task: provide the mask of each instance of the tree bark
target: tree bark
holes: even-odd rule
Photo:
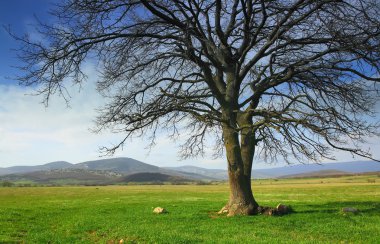
[[[238,133],[235,129],[225,126],[223,129],[223,134],[228,164],[228,169],[230,193],[229,201],[218,213],[228,213],[228,216],[241,215],[252,215],[257,213],[258,205],[254,198],[251,187],[251,170],[254,148],[254,142],[252,136],[252,132],[244,129],[242,130],[241,137],[242,142],[240,146]]]

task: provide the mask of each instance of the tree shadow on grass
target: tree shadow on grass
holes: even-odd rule
[[[340,202],[329,202],[322,204],[310,204],[304,205],[305,209],[295,209],[294,213],[296,214],[307,213],[335,213],[339,212],[343,209],[341,208],[350,207],[355,208],[359,210],[359,213],[364,214],[380,214],[380,202],[376,201],[344,201]]]

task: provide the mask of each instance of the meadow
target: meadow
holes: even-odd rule
[[[248,216],[232,217],[220,216],[216,213],[228,199],[228,185],[224,183],[213,185],[140,185],[85,187],[0,187],[0,243],[213,243],[379,243],[380,237],[380,178],[377,174],[371,176],[350,176],[337,178],[303,179],[253,180],[253,189],[257,201],[263,206],[275,206],[280,203],[293,206],[294,213],[282,216]],[[361,211],[356,214],[345,214],[340,210],[344,207],[355,207]],[[153,208],[158,206],[166,208],[170,213],[158,215],[152,213]]]

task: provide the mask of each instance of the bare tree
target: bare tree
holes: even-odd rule
[[[379,4],[377,0],[211,0],[189,0],[185,1],[169,0],[68,0],[55,8],[53,14],[58,22],[53,25],[40,24],[39,30],[45,38],[39,42],[32,42],[27,37],[17,38],[24,43],[19,53],[25,65],[21,68],[26,72],[19,78],[23,85],[38,85],[47,102],[51,94],[58,93],[65,95],[65,84],[68,80],[80,84],[87,78],[82,71],[85,60],[96,60],[100,76],[97,86],[101,93],[110,98],[110,102],[102,108],[97,119],[97,130],[110,129],[125,134],[125,139],[113,147],[105,148],[107,152],[112,153],[124,144],[128,137],[150,132],[153,138],[158,128],[167,128],[171,136],[179,136],[181,128],[190,134],[182,149],[182,156],[187,157],[203,154],[205,141],[209,132],[224,147],[227,158],[230,189],[230,199],[224,208],[229,215],[257,213],[258,205],[253,196],[251,188],[251,171],[254,155],[269,161],[281,158],[287,161],[317,161],[322,158],[331,158],[331,151],[335,149],[344,150],[371,159],[371,154],[358,146],[368,136],[377,135],[377,125],[368,121],[368,115],[373,115],[373,105],[378,97],[376,82],[380,81],[380,31]]]

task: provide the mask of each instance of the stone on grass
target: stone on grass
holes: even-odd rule
[[[153,211],[153,213],[160,214],[168,213],[167,210],[161,207],[156,207]]]
[[[267,215],[271,216],[276,215],[277,211],[275,208],[264,206],[259,206],[258,209],[258,213],[260,214]]]
[[[352,207],[344,207],[343,209],[342,207],[342,212],[345,213],[353,213],[355,214],[359,212],[360,211],[356,208]]]
[[[280,203],[280,204],[277,205],[276,209],[278,214],[280,215],[287,214],[291,212],[291,208],[290,207]]]
[[[258,209],[258,214],[266,215],[271,216],[279,216],[291,213],[292,212],[292,208],[289,206],[281,204],[278,204],[278,206],[276,208],[264,206],[259,206]]]

